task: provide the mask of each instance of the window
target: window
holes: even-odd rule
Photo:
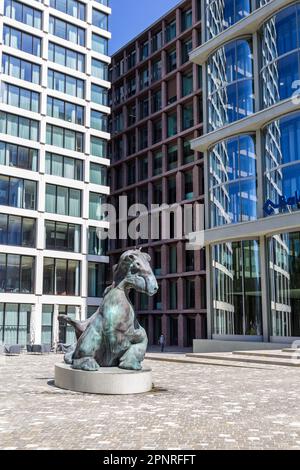
[[[166,42],[170,42],[172,40],[176,38],[176,20],[174,20],[167,25],[166,30]]]
[[[27,25],[38,29],[42,29],[42,12],[39,10],[31,7],[15,0],[5,0],[4,9],[4,15],[12,19],[23,23]]]
[[[149,55],[149,43],[148,41],[144,41],[140,46],[140,60],[142,61],[146,59]]]
[[[195,270],[195,260],[194,251],[190,250],[186,250],[185,253],[185,271],[187,272],[191,272]]]
[[[226,0],[226,3],[222,0],[206,0],[206,30],[207,40],[212,38],[251,13],[251,0]],[[198,7],[198,13],[200,10]]]
[[[50,0],[50,7],[74,17],[80,20],[85,21],[85,5],[82,3],[76,0]]]
[[[299,311],[298,307],[299,303],[299,282],[300,278],[299,273],[299,251],[300,231],[288,233],[277,233],[268,239],[269,257],[269,274],[270,280],[269,284],[270,294],[270,298],[269,303],[271,315],[271,336],[284,337],[296,337],[300,335]]]
[[[152,113],[155,113],[161,110],[162,106],[162,94],[161,90],[156,90],[158,91],[154,91],[152,95]]]
[[[160,32],[155,33],[152,38],[152,53],[153,53],[162,48],[162,31],[158,31]]]
[[[168,178],[167,183],[168,200],[168,204],[175,204],[177,200],[177,196],[176,177],[170,177],[172,178]]]
[[[84,99],[84,81],[68,75],[49,69],[48,70],[48,88],[79,98]]]
[[[192,25],[192,9],[188,9],[190,10],[183,11],[181,14],[181,30],[182,32],[191,27]]]
[[[176,245],[172,245],[169,249],[169,272],[172,274],[177,273],[177,249]]]
[[[44,258],[43,289],[44,295],[53,295],[76,296],[80,296],[80,262],[73,260],[56,259],[50,258]]]
[[[167,150],[167,154],[168,170],[172,170],[176,168],[177,168],[178,162],[177,164],[178,156],[178,148],[177,143],[173,143],[173,144],[168,145]]]
[[[225,44],[222,48],[211,55],[208,61],[208,110],[209,132],[218,128],[241,119],[254,113],[253,59],[252,50],[252,44],[250,40],[242,39]],[[221,64],[225,64],[224,69]]]
[[[174,50],[167,53],[167,72],[169,73],[175,70],[176,70],[177,66],[177,60],[176,49],[174,49]]]
[[[0,256],[0,292],[4,293],[17,293],[30,294],[34,293],[35,257],[6,254],[2,253]]]
[[[24,346],[30,342],[30,320],[32,305],[28,304],[18,304],[0,303],[0,341],[2,344],[13,345],[17,344]]]
[[[29,180],[22,179],[0,175],[0,205],[2,205],[24,209],[32,210],[36,210],[36,194],[37,186],[36,182]]]
[[[54,185],[50,184],[46,184],[46,195],[45,208],[46,212],[63,215],[74,217],[81,217],[81,190]]]
[[[134,159],[127,164],[127,184],[130,185],[135,184],[136,182],[136,163]]]
[[[38,113],[39,111],[39,93],[28,90],[27,89],[12,85],[2,82],[3,103],[20,108],[30,111]]]
[[[4,112],[0,112],[0,133],[8,134],[17,137],[24,139],[38,141],[39,135],[39,122],[34,120]]]
[[[16,145],[3,142],[0,141],[0,164],[5,165],[12,167],[16,167],[33,171],[37,171],[38,150]]]
[[[136,135],[135,131],[133,131],[127,134],[127,154],[128,156],[134,154],[136,151]]]
[[[132,77],[128,79],[127,84],[127,91],[128,97],[134,96],[136,92],[136,81],[135,77]]]
[[[191,148],[191,140],[193,139],[192,135],[190,138],[185,138],[183,142],[183,164],[187,164],[193,162],[194,160],[194,152]]]
[[[107,141],[97,137],[91,136],[91,145],[90,149],[91,155],[98,157],[104,158],[108,158],[107,155]]]
[[[190,172],[186,172],[184,175],[184,197],[186,200],[191,199],[193,199],[194,195],[193,188],[193,174],[191,170]]]
[[[103,80],[108,80],[108,64],[105,63],[99,60],[92,58],[91,71],[92,76]]]
[[[169,306],[170,310],[176,310],[177,308],[177,292],[178,288],[177,285],[177,281],[169,281]]]
[[[45,248],[48,250],[67,251],[69,252],[80,253],[81,247],[81,226],[79,225],[65,223],[45,220]]]
[[[48,57],[49,61],[53,62],[60,65],[76,70],[79,72],[85,72],[85,56],[82,54],[75,51],[58,45],[51,42],[49,42]]]
[[[103,295],[105,288],[105,264],[101,263],[94,263],[88,262],[88,297],[101,298]]]
[[[104,204],[106,199],[104,195],[90,192],[89,197],[90,195],[89,204],[89,218],[92,220],[96,220],[100,221],[104,219],[104,214],[102,210],[102,204]]]
[[[3,30],[4,44],[11,47],[22,51],[26,53],[34,55],[40,57],[41,55],[41,39],[37,37],[11,27],[4,25]]]
[[[142,150],[148,147],[148,126],[146,125],[139,129],[139,150]]]
[[[110,0],[95,0],[96,2],[105,6],[109,6]]]
[[[264,129],[264,143],[263,147],[264,151],[265,171],[264,177],[265,197],[264,216],[271,216],[282,213],[288,213],[300,210],[299,197],[300,167],[300,159],[298,150],[299,142],[300,113],[292,113],[268,124]]]
[[[139,159],[139,179],[140,181],[144,180],[148,178],[148,159],[147,157],[143,157]]]
[[[160,119],[153,122],[153,144],[160,142],[162,139],[162,120]]]
[[[190,38],[182,43],[182,48],[181,63],[183,64],[189,61],[189,54],[191,51],[193,47],[192,44],[192,39]]]
[[[94,163],[90,162],[90,181],[91,183],[103,186],[107,186],[107,167]]]
[[[226,224],[256,220],[257,216],[256,160],[255,147],[255,141],[252,135],[242,135],[217,144],[209,151],[211,217],[211,227],[220,226]]]
[[[95,26],[104,30],[108,30],[108,15],[105,13],[99,10],[97,10],[93,8],[92,11],[92,22],[93,26]]]
[[[108,245],[107,232],[103,229],[98,228],[94,227],[89,227],[88,238],[88,253],[91,255],[102,256],[106,256]]]
[[[153,153],[153,176],[156,176],[161,174],[162,172],[162,152],[160,151]]]
[[[261,32],[262,44],[262,68],[261,72],[262,92],[262,103],[264,109],[282,100],[289,98],[294,94],[300,77],[299,70],[300,61],[299,56],[300,21],[298,17],[300,10],[300,5],[298,2],[280,11],[263,25]]]
[[[84,125],[84,107],[68,102],[55,98],[49,97],[48,95],[47,100],[47,114],[52,117],[76,124],[80,125]]]
[[[107,89],[97,85],[93,84],[91,86],[91,101],[97,104],[103,105],[104,106],[108,106],[108,91]]]
[[[140,114],[139,118],[142,119],[146,118],[149,114],[149,99],[147,94],[146,96],[145,96],[139,100],[139,114]]]
[[[6,54],[2,54],[2,73],[8,75],[36,84],[40,84],[40,66],[24,60]]]
[[[161,79],[162,77],[162,63],[160,59],[159,60],[153,61],[152,66],[152,83]]]
[[[213,299],[213,334],[218,335],[241,335],[262,336],[262,301],[261,272],[259,250],[260,245],[258,240],[246,240],[241,242],[230,242],[218,245],[212,246],[212,262],[213,284],[214,288],[212,293]]]
[[[187,96],[193,92],[193,73],[194,72],[190,71],[182,75],[182,97],[183,97]]]
[[[73,131],[68,129],[62,128],[48,124],[47,125],[46,140],[46,144],[75,151],[79,152],[83,152],[83,145],[84,143],[83,138],[83,134],[78,132]]]
[[[27,218],[14,215],[0,214],[0,245],[20,246],[34,248],[35,246],[35,236],[36,224],[35,219]]]
[[[83,162],[80,160],[52,153],[46,152],[46,161],[45,170],[46,174],[48,174],[75,180],[82,181],[83,179]]]
[[[148,68],[146,68],[140,71],[140,90],[141,90],[149,86],[149,72]]]
[[[73,43],[81,46],[85,46],[85,30],[81,28],[76,26],[72,23],[69,23],[58,18],[51,16],[49,18],[49,34],[51,34]]]
[[[105,132],[108,132],[108,115],[98,111],[91,109],[91,114],[90,127],[97,130]]]
[[[192,103],[191,105],[187,105],[183,106],[182,111],[182,130],[185,130],[189,128],[194,126],[193,107]]]
[[[92,33],[92,50],[95,52],[100,53],[98,54],[108,55],[108,40],[105,38],[94,33]]]
[[[167,116],[168,131],[167,129],[168,138],[169,137],[171,137],[177,134],[177,113],[174,113]]]
[[[195,307],[195,280],[193,279],[186,279],[185,282],[185,309],[194,309]]]
[[[133,50],[132,51],[128,53],[127,58],[127,69],[129,70],[136,65],[136,52],[137,51]]]

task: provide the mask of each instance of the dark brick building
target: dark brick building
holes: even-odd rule
[[[128,205],[138,202],[146,205],[168,203],[203,202],[204,196],[203,159],[201,154],[191,150],[190,141],[202,134],[202,100],[200,67],[189,62],[189,52],[200,44],[201,36],[200,0],[185,0],[179,4],[120,50],[112,58],[112,102],[111,183],[112,191],[111,202],[117,206],[119,196],[128,195]],[[150,238],[136,242],[129,239],[111,242],[109,256],[113,265],[121,253],[129,247],[140,246],[151,255],[153,267],[161,289],[155,298],[149,299],[137,294],[133,299],[140,323],[146,328],[150,344],[156,344],[161,331],[166,335],[168,345],[181,346],[191,346],[193,338],[206,338],[206,328],[205,257],[203,252],[185,251],[185,241],[173,239],[154,240]]]

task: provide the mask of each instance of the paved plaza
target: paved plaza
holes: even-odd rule
[[[53,385],[55,363],[63,360],[61,355],[51,355],[37,356],[24,354],[20,356],[0,358],[0,449],[147,449],[293,449],[300,449],[300,408],[299,403],[300,369],[265,365],[237,367],[145,361],[145,365],[152,367],[154,376],[155,386],[152,392],[137,396],[98,396],[79,394],[58,389]]]

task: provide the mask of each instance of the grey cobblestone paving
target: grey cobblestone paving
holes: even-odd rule
[[[144,363],[153,369],[155,388],[151,393],[135,396],[98,396],[79,394],[57,389],[53,384],[54,364],[63,360],[61,355],[36,356],[22,355],[18,357],[0,358],[0,449],[187,449],[300,449],[300,409],[299,405],[300,369],[273,366],[241,368],[148,361]]]

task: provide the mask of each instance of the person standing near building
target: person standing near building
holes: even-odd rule
[[[161,348],[161,352],[164,352],[165,342],[165,338],[164,334],[162,334],[159,339],[159,344]]]

